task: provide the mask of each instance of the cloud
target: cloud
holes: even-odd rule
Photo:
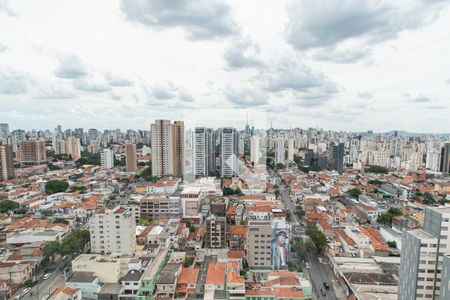
[[[437,104],[435,105],[430,105],[424,107],[427,109],[436,110],[447,109],[447,106]]]
[[[371,99],[373,98],[373,94],[367,91],[361,91],[363,92],[359,92],[358,95],[360,98]]]
[[[251,38],[241,38],[241,37],[232,40],[229,45],[225,51],[224,56],[226,62],[229,69],[253,68],[257,68],[263,66],[264,64],[260,58],[258,57],[260,53],[260,48],[249,39]]]
[[[433,101],[428,97],[423,95],[419,95],[419,96],[414,97],[409,100],[409,102],[414,103],[425,103]]]
[[[343,64],[349,64],[354,63],[368,56],[371,52],[369,48],[362,46],[350,48],[344,47],[332,47],[317,49],[312,56],[315,60],[326,61]]]
[[[263,80],[268,91],[275,92],[279,92],[289,90],[299,92],[307,92],[312,90],[315,88],[320,88],[328,91],[329,92],[337,92],[337,88],[334,83],[329,80],[323,73],[314,71],[308,66],[299,62],[298,60],[290,59],[285,59],[280,63],[276,64],[263,72]]]
[[[82,78],[74,80],[73,83],[74,87],[79,90],[86,91],[84,92],[101,93],[111,91],[111,87],[103,80],[98,78],[90,77],[88,78]]]
[[[8,50],[8,46],[7,48],[4,44],[0,43],[0,52],[4,52]]]
[[[25,74],[14,70],[9,68],[0,68],[0,93],[3,94],[13,95],[16,94],[23,94],[27,92],[30,81],[29,77]]]
[[[79,78],[87,74],[87,69],[83,63],[78,56],[70,54],[63,55],[59,55],[59,65],[55,71],[53,72],[56,77],[67,79],[72,79]]]
[[[14,17],[17,16],[16,12],[10,8],[8,2],[10,1],[8,0],[0,0],[0,14],[3,13],[7,15],[8,16]]]
[[[401,31],[415,29],[434,21],[438,16],[442,3],[430,1],[422,1],[414,0],[405,2],[397,1],[383,1],[369,0],[365,1],[355,0],[317,0],[315,1],[292,1],[288,6],[288,15],[289,19],[287,31],[287,40],[294,48],[300,51],[322,48],[331,50],[330,55],[325,52],[317,53],[318,59],[346,63],[355,61],[363,57],[364,53],[360,51],[345,51],[337,49],[335,54],[333,53],[335,48],[340,46],[344,43],[360,43],[368,46],[391,39],[396,38]]]
[[[171,82],[166,83],[168,84],[161,85],[157,85],[152,88],[151,93],[155,99],[159,100],[163,100],[175,98],[177,89]]]
[[[112,73],[107,73],[105,77],[109,85],[113,87],[121,87],[132,86],[133,84],[133,82],[125,77],[120,75],[114,74],[116,75],[110,74]]]
[[[180,100],[181,100],[185,102],[193,102],[194,100],[194,98],[190,92],[186,90],[182,89],[181,91],[180,89],[179,96]]]
[[[122,0],[121,5],[121,10],[129,21],[143,24],[158,30],[169,28],[181,28],[186,31],[190,40],[204,40],[228,37],[237,33],[238,29],[236,24],[232,18],[230,8],[225,2],[210,0],[189,1],[177,0]]]
[[[76,98],[76,94],[72,91],[67,88],[62,87],[60,86],[54,85],[44,90],[42,90],[33,98],[40,99],[71,99]]]
[[[227,86],[224,92],[225,95],[228,100],[237,106],[244,107],[260,106],[268,103],[268,94],[258,90],[258,88],[254,87],[245,87],[235,88],[231,86]]]

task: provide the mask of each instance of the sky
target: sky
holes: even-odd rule
[[[328,130],[373,131],[405,130],[413,132],[450,133],[450,0],[364,0],[234,0],[230,1],[132,0],[79,0],[75,1],[47,0],[0,0],[0,123],[8,123],[11,129],[53,129],[58,123],[65,128],[123,128],[147,129],[154,119],[187,119],[205,115],[209,121],[216,119],[231,125],[248,117],[253,123],[264,118],[276,128],[319,127]]]

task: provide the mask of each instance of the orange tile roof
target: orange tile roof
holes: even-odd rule
[[[303,290],[299,290],[290,288],[275,288],[274,290],[276,298],[304,298],[304,294]]]
[[[200,270],[197,268],[183,268],[180,273],[178,280],[178,284],[195,284],[197,281],[199,273]]]
[[[274,296],[274,291],[271,289],[259,289],[255,290],[246,290],[246,296]]]
[[[207,271],[206,279],[205,283],[208,284],[220,285],[224,285],[225,281],[226,263],[222,262],[218,262],[216,263],[209,263]]]
[[[230,226],[230,234],[235,235],[246,235],[248,232],[248,227],[239,225],[234,225]]]
[[[243,251],[234,251],[230,250],[229,252],[228,250],[228,258],[239,259],[241,259],[245,257],[245,252]]]
[[[236,210],[235,206],[231,205],[230,204],[227,208],[226,215],[229,216],[235,216],[236,214]]]

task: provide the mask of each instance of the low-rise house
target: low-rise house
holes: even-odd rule
[[[99,293],[101,288],[101,284],[100,284],[97,276],[92,272],[74,272],[71,277],[66,280],[66,286],[76,290],[80,290],[81,292],[82,299],[97,299]]]

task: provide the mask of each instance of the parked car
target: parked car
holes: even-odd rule
[[[29,287],[27,288],[25,288],[22,293],[22,295],[24,295],[28,294],[31,290],[31,288]]]
[[[52,274],[53,273],[48,273],[44,275],[43,278],[45,280],[47,280]]]
[[[325,292],[327,291],[322,288],[320,288],[320,289],[322,296],[326,296],[327,293]]]
[[[311,268],[310,267],[309,263],[307,263],[305,264],[307,269]]]
[[[330,287],[330,285],[326,282],[323,283],[323,284],[326,289],[328,290]]]
[[[19,300],[23,298],[25,296],[22,294],[17,295],[14,299],[16,300]]]

